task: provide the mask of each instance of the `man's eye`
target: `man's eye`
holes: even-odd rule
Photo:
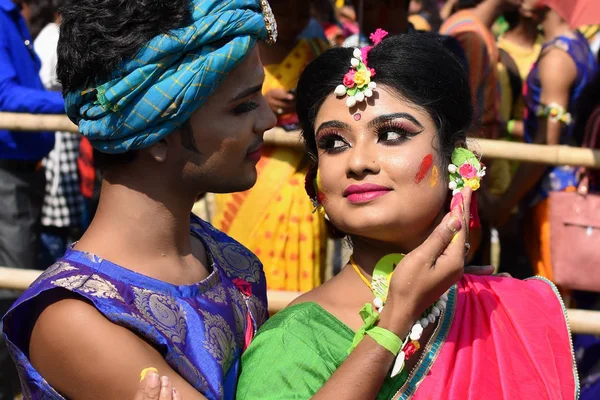
[[[239,105],[233,110],[234,114],[239,115],[248,113],[258,108],[259,107],[258,103],[252,101],[248,101]]]

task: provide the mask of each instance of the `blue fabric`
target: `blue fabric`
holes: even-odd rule
[[[122,153],[129,150],[147,147],[159,141],[189,119],[191,115],[213,92],[228,73],[237,66],[259,39],[265,39],[269,36],[259,0],[193,0],[192,24],[156,37],[141,49],[135,57],[125,61],[112,80],[97,87],[68,93],[66,99],[68,116],[79,125],[80,132],[88,138],[94,148],[107,153]]]
[[[594,79],[598,67],[594,56],[585,37],[580,32],[576,31],[576,37],[560,36],[544,44],[542,48],[542,55],[548,47],[557,47],[568,53],[576,64],[577,76],[570,93],[568,112],[575,116],[575,108],[580,95],[586,85]],[[531,194],[531,204],[534,205],[548,197],[550,191],[562,191],[569,187],[574,187],[578,185],[577,174],[578,167],[563,166],[549,167],[539,184]],[[524,89],[524,97],[526,106],[524,118],[525,132],[525,140],[529,143],[533,143],[538,127],[539,119],[535,112],[541,104],[541,85],[539,75],[538,59],[528,76]],[[575,123],[563,126],[560,139],[560,144],[569,145],[574,145],[573,130]]]
[[[25,399],[40,399],[65,400],[42,377],[28,359],[28,344],[33,326],[41,311],[51,304],[68,296],[68,291],[90,302],[109,320],[134,332],[158,350],[173,369],[210,400],[220,399],[233,400],[240,370],[240,357],[246,345],[247,333],[254,335],[267,318],[266,285],[261,263],[250,251],[209,224],[192,216],[192,234],[202,240],[214,270],[205,280],[193,285],[177,286],[144,276],[88,253],[70,250],[26,290],[4,318],[4,331],[11,354],[18,368]]]
[[[307,25],[298,37],[298,39],[309,39],[318,38],[328,42],[328,40],[324,30],[320,23],[314,18],[311,18]]]
[[[13,112],[49,114],[59,114],[64,113],[64,104],[61,94],[54,92],[46,92],[39,78],[40,61],[33,51],[33,43],[19,9],[11,0],[0,0],[0,112]],[[14,159],[34,161],[40,160],[49,153],[54,144],[54,134],[49,132],[39,132],[35,133],[0,130],[0,159]],[[29,45],[24,44],[28,39]]]

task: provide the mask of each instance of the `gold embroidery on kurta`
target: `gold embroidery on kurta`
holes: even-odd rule
[[[151,290],[132,287],[135,295],[135,305],[143,317],[165,335],[174,343],[185,343],[187,330],[185,316],[185,312],[173,297],[157,293]]]
[[[208,299],[216,303],[223,304],[227,303],[226,302],[227,298],[225,290],[222,285],[218,284],[206,291],[204,294]]]
[[[122,301],[124,301],[117,289],[110,281],[102,278],[95,274],[90,277],[89,275],[76,275],[63,278],[52,281],[51,284],[62,287],[71,291],[78,290],[91,295],[91,296],[103,299],[116,299]]]
[[[217,361],[221,365],[224,372],[227,372],[233,360],[235,341],[234,335],[231,329],[225,320],[221,315],[211,313],[203,310],[199,310],[204,317],[205,335],[204,346]]]
[[[245,341],[246,317],[247,308],[246,303],[242,294],[235,288],[229,287],[228,291],[232,300],[232,307],[233,307],[236,325],[236,341],[239,348],[243,348]]]

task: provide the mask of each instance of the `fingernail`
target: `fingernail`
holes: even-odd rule
[[[169,384],[169,378],[166,376],[162,376],[160,380],[161,380],[161,386],[164,387],[168,386]]]
[[[453,196],[451,204],[451,211],[454,211],[456,207],[457,208],[458,208],[460,213],[462,213],[464,208],[463,203],[464,205],[464,199],[462,193],[461,194],[460,192]]]
[[[172,388],[172,394],[174,399],[178,399],[179,398],[178,395],[178,390],[177,392],[176,388]]]
[[[140,382],[144,380],[148,374],[152,372],[157,373],[158,373],[158,370],[156,368],[150,367],[142,370],[140,374]]]
[[[451,231],[456,233],[456,232],[460,231],[460,230],[462,226],[461,220],[455,217],[451,217],[451,219],[447,222],[447,226]]]
[[[159,385],[159,375],[153,371],[149,373],[147,378],[148,386],[151,388],[157,388]]]

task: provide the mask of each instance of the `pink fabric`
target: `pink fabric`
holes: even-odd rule
[[[528,400],[559,399],[575,399],[575,388],[574,367],[569,335],[561,305],[551,286],[546,282],[536,279],[524,281],[508,278],[466,275],[459,283],[455,316],[445,343],[437,359],[415,393],[414,399],[507,400],[524,399]]]

